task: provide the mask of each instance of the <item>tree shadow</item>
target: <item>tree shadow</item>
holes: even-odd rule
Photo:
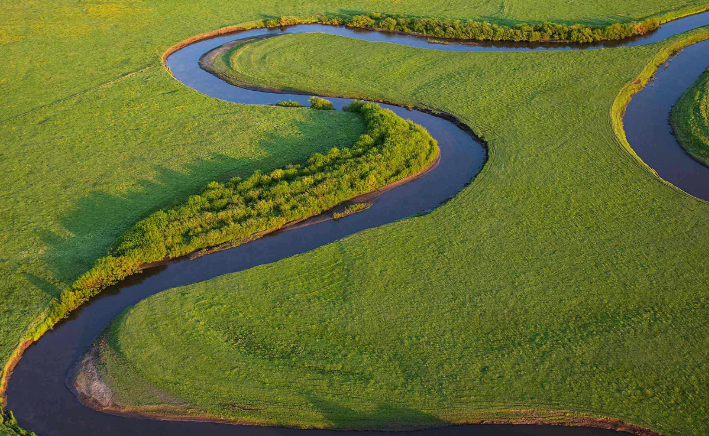
[[[332,402],[314,394],[306,394],[305,398],[322,413],[325,418],[335,427],[340,428],[373,429],[373,428],[394,430],[428,426],[443,425],[447,422],[433,415],[417,409],[413,409],[403,404],[386,401],[379,403],[373,411],[357,411]]]
[[[236,166],[237,159],[221,154],[213,154],[210,159],[203,159],[186,166],[184,173],[156,165],[152,169],[158,173],[152,180],[145,179],[137,181],[135,189],[123,195],[113,195],[100,191],[93,191],[78,200],[71,212],[60,218],[59,222],[72,236],[66,237],[50,230],[42,229],[37,232],[44,243],[49,247],[43,257],[43,261],[54,269],[58,279],[68,285],[80,274],[90,269],[98,258],[106,255],[122,233],[139,220],[160,208],[169,207],[202,190],[203,182],[195,186],[195,174],[212,174],[216,169]]]
[[[35,287],[43,291],[47,295],[51,298],[58,297],[62,290],[60,286],[47,279],[41,277],[35,274],[27,272],[23,273],[24,278],[28,281]]]
[[[181,172],[158,165],[151,167],[157,175],[134,182],[135,188],[121,195],[113,195],[100,190],[91,191],[77,201],[71,211],[58,220],[69,235],[42,228],[36,232],[47,248],[42,256],[43,263],[53,270],[51,275],[64,285],[69,286],[77,277],[91,268],[97,259],[108,254],[122,233],[138,221],[159,209],[171,207],[184,201],[191,195],[201,192],[208,183],[215,180],[223,181],[235,176],[245,177],[257,170],[268,172],[285,165],[304,161],[315,151],[326,152],[334,145],[343,145],[322,141],[322,147],[303,147],[304,144],[313,144],[315,137],[327,138],[332,126],[327,123],[315,123],[311,116],[307,116],[300,120],[293,120],[295,134],[285,136],[276,130],[263,136],[255,147],[259,151],[256,157],[237,158],[218,152],[212,153],[191,163],[183,165]],[[52,295],[57,293],[56,285],[36,276],[31,279],[39,288]]]

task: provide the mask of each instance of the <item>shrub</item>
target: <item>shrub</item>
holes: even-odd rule
[[[345,22],[348,27],[353,27],[372,28],[376,26],[376,21],[372,18],[367,15],[358,15],[351,18]]]
[[[337,212],[333,213],[333,219],[338,220],[347,216],[357,213],[362,212],[368,209],[372,206],[372,203],[356,203],[351,205],[347,206],[343,212]]]
[[[397,20],[394,19],[390,17],[388,17],[385,19],[380,21],[379,23],[379,27],[383,29],[390,30],[395,30],[398,23]]]
[[[4,427],[8,432],[8,434],[16,435],[21,436],[37,436],[34,432],[22,429],[17,422],[12,412],[8,410],[3,409],[0,404],[0,427]]]
[[[298,24],[301,21],[296,17],[292,17],[282,16],[275,19],[269,19],[263,21],[265,27],[271,28],[276,27],[290,26]]]
[[[276,106],[285,107],[303,107],[301,106],[303,105],[296,101],[287,100],[285,101],[280,101],[276,103]]]
[[[310,108],[318,110],[334,110],[334,104],[328,100],[318,97],[313,96],[309,98]]]

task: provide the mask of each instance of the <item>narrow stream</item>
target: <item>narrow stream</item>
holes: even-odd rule
[[[164,290],[201,281],[303,253],[366,229],[383,225],[436,207],[462,189],[480,170],[485,160],[485,150],[472,136],[449,121],[421,112],[383,105],[423,126],[438,140],[441,151],[441,163],[425,176],[386,192],[374,200],[374,207],[339,221],[326,221],[314,225],[276,233],[245,245],[189,261],[184,260],[147,271],[105,291],[46,334],[27,350],[11,377],[7,392],[8,404],[22,426],[43,436],[68,435],[299,435],[307,433],[321,435],[340,435],[344,432],[302,430],[189,422],[174,422],[113,416],[82,406],[66,386],[66,376],[73,363],[119,313],[149,296]],[[625,118],[629,142],[643,159],[668,180],[688,192],[709,200],[709,168],[699,166],[679,147],[667,124],[668,110],[682,91],[693,83],[709,62],[709,43],[705,42],[688,48],[659,73],[657,81],[633,98]],[[237,88],[202,70],[197,61],[204,53],[229,41],[259,35],[286,33],[321,32],[371,41],[381,41],[440,50],[474,51],[539,50],[579,49],[579,46],[498,44],[467,45],[463,44],[430,45],[425,38],[316,25],[304,25],[278,30],[259,29],[199,42],[180,50],[169,57],[167,64],[177,79],[192,88],[209,96],[243,104],[270,104],[287,99],[306,102],[308,96],[275,94]],[[406,434],[446,435],[547,436],[596,436],[617,434],[611,431],[591,428],[520,425],[473,425],[410,432]],[[709,23],[708,12],[668,23],[655,33],[610,46],[649,44]],[[349,103],[349,99],[330,98],[338,109]],[[357,432],[357,434],[383,434],[387,432]]]

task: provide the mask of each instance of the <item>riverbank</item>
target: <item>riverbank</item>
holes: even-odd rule
[[[175,402],[171,405],[167,404],[139,407],[127,407],[123,404],[118,403],[110,389],[110,382],[105,381],[106,373],[105,362],[101,362],[101,355],[106,353],[109,339],[108,331],[98,337],[69,374],[67,384],[69,388],[83,405],[107,414],[129,418],[161,420],[183,422],[212,423],[253,426],[273,426],[272,422],[242,420],[236,421],[215,416],[195,414],[189,404],[182,404],[168,393],[160,392],[156,395],[163,397],[166,403]],[[585,416],[572,411],[542,410],[531,410],[523,409],[459,411],[453,412],[450,421],[441,423],[412,426],[391,424],[391,426],[374,428],[358,427],[350,428],[359,431],[373,430],[391,432],[404,432],[464,425],[517,425],[581,427],[602,429],[632,434],[638,436],[661,436],[659,433],[612,418]],[[324,430],[329,426],[312,426],[304,425],[297,428]],[[452,416],[461,417],[457,419]]]

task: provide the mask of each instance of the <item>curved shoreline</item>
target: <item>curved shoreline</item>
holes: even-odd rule
[[[377,428],[346,428],[319,426],[285,427],[257,421],[233,420],[203,415],[189,415],[176,412],[181,409],[179,405],[147,406],[143,408],[122,408],[117,404],[112,402],[105,406],[85,392],[85,386],[80,386],[75,376],[84,370],[87,364],[95,369],[98,365],[95,361],[100,352],[100,343],[108,333],[108,327],[93,343],[80,361],[76,362],[67,376],[67,387],[83,406],[107,414],[120,417],[161,421],[223,424],[233,426],[245,426],[265,428],[276,428],[319,431],[330,430],[341,432],[365,432],[369,431],[386,432],[405,432],[421,430],[431,430],[470,425],[510,425],[517,426],[522,425],[593,428],[631,434],[638,436],[663,436],[662,434],[646,428],[614,418],[589,416],[566,410],[518,409],[520,416],[505,419],[487,418],[462,419],[458,421],[424,425],[406,425]],[[97,381],[101,382],[100,375],[97,374]],[[473,413],[480,414],[480,410]],[[461,412],[455,414],[460,416]]]
[[[642,90],[660,65],[675,53],[668,50],[659,54],[652,63],[648,64],[636,81],[629,83],[620,91],[613,104],[612,117],[614,129],[620,128],[624,135],[616,135],[621,143],[622,148],[627,152],[630,152],[644,167],[648,168],[653,176],[674,187],[668,182],[658,176],[656,172],[643,162],[635,153],[625,137],[622,117],[633,95]],[[660,435],[650,430],[618,420],[614,420],[605,418],[585,418],[588,419],[598,421],[598,425],[578,424],[587,427],[610,428],[622,431],[636,432],[636,434],[647,435]],[[519,424],[527,424],[530,422],[514,421],[494,421],[480,420],[473,423],[486,424],[490,423],[497,424],[506,424],[510,423]],[[680,49],[697,42],[709,39],[709,34],[699,40],[687,41],[682,41],[676,45]],[[207,38],[189,39],[193,41],[183,46],[183,48],[195,42],[201,41],[205,39],[211,39],[217,36],[221,36],[228,33],[217,33],[221,31],[210,32],[214,35]],[[22,356],[22,352],[34,341],[29,340],[22,343],[24,348],[15,359],[14,363],[17,364]],[[559,425],[559,422],[549,421],[541,421],[537,420],[532,424],[542,424]],[[168,56],[179,49],[167,54],[174,46],[163,55],[163,64],[167,59]],[[434,114],[443,118],[452,117],[455,121],[455,118],[448,114]],[[471,129],[458,121],[461,125],[467,127],[466,131],[473,133]],[[200,422],[222,422],[213,420],[199,421]],[[620,119],[620,124],[616,125],[616,117]],[[616,106],[620,102],[626,100],[621,106]],[[7,371],[4,378],[9,378],[9,374]],[[295,93],[292,91],[282,91],[285,93]],[[649,76],[645,77],[650,69]],[[274,90],[269,90],[269,92],[277,92]],[[1,387],[6,388],[6,383]],[[657,64],[650,68],[652,64]],[[613,423],[611,428],[609,423]],[[149,418],[156,419],[154,416]],[[627,144],[628,150],[624,144]],[[566,425],[574,425],[572,424],[563,424]],[[639,79],[640,83],[636,83]],[[638,87],[633,85],[641,85]],[[312,95],[307,93],[304,95]],[[229,423],[234,423],[230,420]],[[171,73],[170,69],[166,66]]]
[[[672,107],[668,120],[671,131],[687,154],[700,164],[709,167],[709,158],[694,151],[691,145],[694,136],[691,132],[685,130],[691,127],[682,121],[678,112],[680,107],[692,105],[692,96],[701,96],[703,92],[706,94],[708,88],[700,89],[702,84],[709,84],[709,65],[706,70],[694,85],[687,89],[683,95],[678,99]]]
[[[708,199],[695,196],[660,176],[657,171],[644,161],[637,153],[627,139],[624,118],[633,97],[645,88],[651,81],[661,66],[673,57],[678,55],[684,48],[709,40],[709,29],[704,28],[702,32],[696,31],[694,35],[690,35],[686,38],[678,41],[671,45],[664,47],[643,69],[635,81],[626,84],[619,92],[613,104],[611,112],[611,119],[615,133],[621,147],[629,156],[635,160],[656,179],[679,192],[701,202],[709,201]],[[667,125],[671,128],[668,113]],[[684,147],[680,147],[685,153]]]
[[[75,375],[83,371],[86,366],[98,367],[96,360],[100,352],[101,342],[107,339],[108,327],[93,343],[80,361],[73,366],[67,377],[67,387],[82,405],[100,412],[121,417],[162,421],[208,423],[269,428],[296,428],[300,430],[319,430],[354,431],[358,432],[369,431],[402,432],[421,430],[429,430],[468,425],[543,425],[565,427],[578,427],[595,428],[633,434],[639,436],[662,436],[660,433],[617,419],[584,415],[564,410],[521,409],[515,410],[525,415],[508,419],[486,418],[463,419],[457,422],[422,425],[406,425],[377,428],[368,428],[346,429],[323,426],[310,426],[294,427],[276,426],[258,421],[236,420],[196,415],[191,415],[176,413],[180,406],[147,406],[141,410],[140,408],[123,408],[113,402],[105,406],[86,393],[86,387],[77,383]],[[101,382],[100,374],[95,381]],[[459,411],[455,415],[462,415]]]

